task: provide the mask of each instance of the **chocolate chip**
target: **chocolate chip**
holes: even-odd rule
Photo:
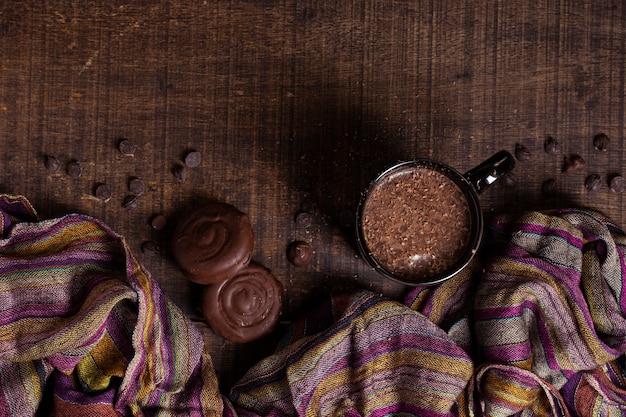
[[[557,141],[552,136],[548,136],[550,137],[547,137],[544,143],[544,148],[545,152],[549,154],[553,154],[558,153],[559,149],[559,145]]]
[[[125,209],[132,210],[138,207],[138,201],[137,196],[133,195],[129,195],[124,198],[122,205]]]
[[[580,155],[574,154],[564,158],[564,164],[563,162],[562,172],[566,174],[571,174],[584,169],[586,165],[585,161]]]
[[[197,151],[190,151],[186,156],[184,161],[185,165],[191,168],[194,168],[199,166],[201,162],[201,153]]]
[[[530,160],[531,156],[531,154],[527,147],[521,144],[516,144],[515,149],[515,157],[520,161],[525,162]]]
[[[542,183],[542,189],[541,187],[542,194],[546,197],[552,197],[556,195],[556,186],[557,184],[555,178],[551,178],[546,180]]]
[[[126,139],[121,139],[118,144],[118,149],[123,155],[128,156],[134,156],[135,150],[135,146],[130,140]]]
[[[303,267],[309,264],[313,257],[313,250],[310,244],[306,242],[302,241],[294,241],[288,246],[287,251],[287,258],[294,266],[299,267]]]
[[[624,178],[620,175],[615,175],[610,179],[609,184],[610,190],[616,193],[621,193],[623,192],[625,187],[625,183]]]
[[[595,136],[593,140],[593,144],[595,149],[599,151],[606,151],[608,148],[610,141],[609,137],[605,134],[604,133],[600,133]]]
[[[107,202],[111,199],[112,195],[111,187],[107,184],[99,184],[96,188],[95,193],[96,197],[102,201]]]
[[[51,155],[47,155],[45,161],[45,165],[46,169],[52,172],[58,171],[61,165],[60,161],[56,157]]]
[[[174,176],[178,181],[182,182],[186,181],[187,177],[187,170],[185,166],[181,165],[176,165],[172,171],[172,172]]]
[[[158,214],[153,217],[150,223],[151,227],[156,230],[164,230],[167,225],[167,218],[162,214]]]
[[[601,187],[601,179],[600,175],[596,174],[591,174],[586,177],[584,184],[585,184],[585,188],[589,191],[596,191],[600,189]]]
[[[142,195],[145,191],[145,183],[141,180],[137,178],[132,178],[129,183],[129,191],[136,196],[138,196]]]
[[[313,216],[311,213],[307,212],[301,212],[296,215],[295,220],[296,226],[302,228],[306,228],[304,229],[311,227],[313,223]]]
[[[73,161],[67,165],[67,174],[71,177],[76,179],[77,178],[81,177],[82,173],[82,166],[80,162],[76,161]]]
[[[151,255],[154,254],[160,253],[160,248],[157,242],[150,240],[146,241],[144,241],[141,246],[142,253]]]

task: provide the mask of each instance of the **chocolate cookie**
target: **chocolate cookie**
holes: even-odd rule
[[[210,202],[193,211],[184,219],[178,223],[172,238],[172,253],[177,264],[189,280],[201,284],[212,284],[221,282],[232,277],[249,264],[254,247],[254,236],[249,217],[230,204],[218,202]]]
[[[246,343],[262,337],[270,333],[278,323],[282,310],[282,285],[271,273],[267,268],[256,264],[252,264],[240,271],[233,277],[220,283],[207,286],[204,292],[202,303],[202,309],[205,320],[216,333],[229,341],[237,343]]]

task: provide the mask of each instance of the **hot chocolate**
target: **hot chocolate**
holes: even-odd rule
[[[445,174],[427,166],[413,165],[398,170],[385,177],[374,185],[364,203],[361,216],[361,223],[366,249],[378,263],[393,275],[416,282],[426,282],[452,269],[467,250],[470,243],[472,225],[470,209],[465,195],[456,183]]]

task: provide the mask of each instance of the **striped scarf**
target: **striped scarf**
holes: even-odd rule
[[[209,356],[202,351],[202,335],[184,316],[179,309],[167,301],[161,289],[132,254],[124,240],[95,219],[80,215],[68,215],[55,220],[39,221],[35,211],[23,197],[2,195],[0,199],[0,368],[0,415],[21,417],[34,415],[79,416],[159,415],[178,416],[221,416],[222,403],[217,388],[217,381]]]
[[[275,353],[253,366],[225,397],[220,394],[216,376],[199,331],[166,297],[156,282],[132,254],[123,238],[92,217],[72,214],[43,222],[23,196],[0,196],[0,416],[315,416],[583,416],[622,415],[625,408],[626,288],[624,284],[626,235],[598,213],[573,209],[499,216],[491,224],[491,235],[481,257],[461,273],[437,287],[414,287],[401,303],[364,290],[330,296],[292,325]]]
[[[626,319],[626,288],[624,284],[626,236],[614,225],[596,212],[568,209],[548,212],[530,212],[496,217],[491,224],[491,237],[482,257],[452,279],[436,287],[417,287],[408,294],[403,305],[367,292],[332,298],[294,325],[284,349],[256,365],[232,390],[230,397],[241,415],[250,416],[561,416],[622,416],[626,410]]]

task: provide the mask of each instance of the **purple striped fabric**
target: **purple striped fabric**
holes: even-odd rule
[[[177,307],[168,302],[156,282],[137,261],[122,238],[97,220],[82,215],[68,215],[58,219],[38,221],[34,211],[22,196],[0,196],[3,238],[0,242],[0,377],[0,415],[15,416],[51,415],[62,416],[102,416],[135,415],[199,416],[222,415],[222,400],[210,359],[204,351],[195,347],[203,345],[201,334]]]
[[[412,288],[401,303],[367,291],[331,295],[292,325],[275,353],[253,366],[225,397],[218,391],[218,382],[198,329],[170,302],[151,275],[139,263],[120,236],[95,219],[75,214],[41,222],[23,196],[0,196],[0,415],[21,416],[47,415],[64,416],[322,416],[601,416],[622,415],[626,407],[626,289],[624,284],[626,235],[597,212],[573,209],[523,213],[495,217],[482,252],[467,269],[438,286]]]
[[[618,228],[598,213],[575,209],[565,209],[546,212],[529,212],[496,217],[490,226],[493,233],[476,274],[455,277],[452,281],[434,289],[418,288],[407,297],[406,304],[425,314],[450,334],[463,336],[456,341],[473,354],[476,371],[466,390],[467,410],[459,410],[461,415],[516,415],[522,412],[529,415],[621,415],[626,406],[624,391],[624,353],[626,349],[626,329],[623,276],[625,271],[623,254],[626,238]],[[430,315],[434,305],[443,306],[450,298],[459,299],[458,291],[469,296],[461,309],[466,314],[453,322],[442,322],[445,312],[436,317]],[[472,280],[472,291],[462,284]]]

